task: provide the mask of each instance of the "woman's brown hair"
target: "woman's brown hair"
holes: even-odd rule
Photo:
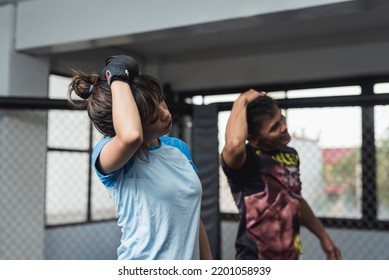
[[[98,131],[106,137],[113,137],[116,135],[112,117],[112,95],[111,90],[104,76],[96,73],[85,73],[77,69],[73,70],[73,77],[68,89],[68,101],[71,107],[78,109],[86,109],[89,117]],[[141,119],[142,125],[153,123],[157,120],[157,107],[164,99],[164,94],[162,86],[158,80],[152,76],[139,74],[131,81],[130,85]],[[79,97],[84,100],[77,100],[73,99],[73,92]]]

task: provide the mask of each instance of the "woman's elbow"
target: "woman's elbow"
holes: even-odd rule
[[[126,146],[141,146],[143,142],[143,136],[142,131],[131,131],[131,132],[120,134],[122,135],[117,135],[121,142]]]

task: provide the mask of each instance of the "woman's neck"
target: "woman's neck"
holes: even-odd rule
[[[147,148],[148,147],[152,147],[157,146],[161,143],[160,142],[159,138],[155,138],[157,139],[154,139],[146,143]]]

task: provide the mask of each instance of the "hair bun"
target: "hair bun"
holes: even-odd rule
[[[84,99],[88,99],[92,93],[93,89],[93,84],[90,84],[89,90],[87,91],[83,91],[85,92],[80,93],[80,97]]]

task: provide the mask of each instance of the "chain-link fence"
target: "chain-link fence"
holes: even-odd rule
[[[42,108],[30,107],[27,99],[23,109],[0,107],[0,157],[0,259],[116,259],[116,249],[119,244],[121,232],[116,224],[114,208],[104,188],[95,175],[91,166],[90,153],[95,143],[102,137],[91,125],[85,111],[69,111],[64,100],[59,104],[50,99]],[[289,108],[281,102],[293,140],[291,144],[299,152],[303,195],[326,227],[334,241],[341,249],[345,259],[389,259],[389,254],[386,249],[389,244],[389,191],[387,167],[389,163],[389,124],[386,117],[389,113],[389,102],[380,100],[379,104],[353,104],[338,102],[336,106],[316,107],[290,104]],[[237,211],[224,175],[220,169],[220,189],[219,194],[221,221],[220,239],[222,259],[234,259],[234,241],[237,230]],[[318,241],[313,235],[303,228],[301,233],[304,250],[303,259],[321,259],[325,258]],[[177,134],[190,134],[190,118],[186,115],[180,125],[174,128]],[[219,139],[223,137],[225,121],[219,124]],[[219,119],[228,117],[229,112],[220,112]]]

